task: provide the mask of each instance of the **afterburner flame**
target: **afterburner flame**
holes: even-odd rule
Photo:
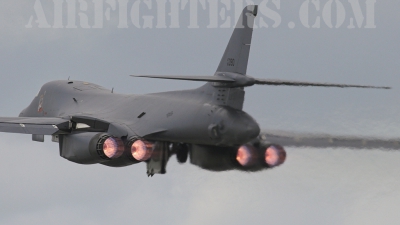
[[[284,149],[280,146],[276,145],[272,145],[266,149],[265,154],[265,161],[267,165],[271,167],[275,167],[280,165],[283,164],[286,158],[286,153]]]
[[[238,163],[242,166],[248,166],[252,164],[254,151],[253,152],[252,146],[247,145],[244,145],[240,146],[237,152],[236,159]]]
[[[111,159],[120,157],[123,153],[124,149],[122,141],[118,138],[117,138],[110,137],[106,139],[103,144],[103,151],[106,156]]]
[[[145,161],[149,159],[151,157],[152,153],[153,147],[152,143],[146,141],[138,140],[134,142],[131,147],[131,153],[134,158],[139,161]]]

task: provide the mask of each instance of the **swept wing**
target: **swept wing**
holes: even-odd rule
[[[260,140],[267,143],[271,143],[278,144],[284,146],[303,147],[326,148],[340,148],[363,149],[377,149],[400,150],[400,139],[383,139],[366,137],[348,136],[338,136],[323,134],[311,134],[291,132],[277,131],[264,131],[259,135]]]
[[[46,135],[50,135],[54,134],[58,132],[65,132],[69,130],[71,126],[70,121],[65,119],[60,118],[30,117],[0,117],[0,132],[18,133],[27,134]]]

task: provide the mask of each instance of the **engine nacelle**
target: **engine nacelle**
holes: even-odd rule
[[[127,166],[148,160],[152,155],[153,151],[153,143],[140,139],[136,137],[131,137],[126,143],[124,152],[120,158],[112,160],[111,161],[103,162],[101,164],[112,167],[122,167]]]
[[[124,152],[124,146],[122,140],[119,138],[113,137],[105,133],[83,132],[85,133],[80,133],[65,135],[60,135],[59,143],[60,149],[60,156],[70,161],[81,164],[90,164],[101,163],[109,161],[113,159],[119,158]]]
[[[286,152],[282,146],[273,144],[271,145],[262,145],[251,143],[240,146],[237,150],[236,159],[237,163],[242,166],[242,169],[247,170],[251,170],[256,169],[260,167],[264,167],[271,168],[278,166],[284,163],[286,159]]]
[[[236,149],[231,147],[210,146],[202,145],[191,145],[189,152],[190,154],[190,163],[199,167],[206,170],[215,171],[224,171],[236,169],[240,166],[238,164],[235,160],[236,153]]]
[[[207,170],[216,171],[238,170],[252,172],[259,171],[275,167],[283,164],[286,158],[286,152],[280,145],[261,145],[258,143],[248,143],[237,148],[212,146],[191,145],[190,154],[190,162],[195,165]]]
[[[278,145],[271,145],[266,148],[263,149],[265,149],[264,154],[264,160],[267,165],[272,168],[273,167],[279,166],[285,162],[286,158],[286,152],[282,146]]]

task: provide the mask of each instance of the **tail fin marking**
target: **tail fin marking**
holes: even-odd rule
[[[245,7],[238,21],[222,58],[218,67],[217,72],[231,72],[245,75],[246,74],[249,55],[254,24],[254,20],[257,14],[258,9],[258,5],[250,5]]]

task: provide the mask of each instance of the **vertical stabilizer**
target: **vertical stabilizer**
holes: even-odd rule
[[[249,55],[251,43],[253,28],[254,24],[254,20],[257,14],[258,9],[258,5],[250,5],[245,7],[239,19],[229,42],[222,58],[218,67],[217,72],[230,72],[237,73],[245,75],[246,73]]]

